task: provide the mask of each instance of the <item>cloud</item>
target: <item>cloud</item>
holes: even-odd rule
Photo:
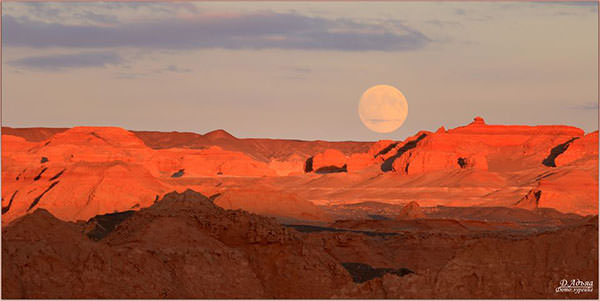
[[[598,6],[598,2],[596,1],[568,1],[564,2],[549,2],[551,3],[564,5],[581,6],[589,6],[596,7]],[[547,2],[539,2],[542,3],[549,3]]]
[[[198,15],[192,18],[171,18],[148,21],[124,22],[111,25],[79,25],[41,22],[32,20],[26,17],[3,16],[3,43],[8,46],[45,47],[74,47],[81,48],[132,47],[158,49],[191,49],[212,48],[235,49],[291,49],[314,50],[365,51],[371,50],[386,51],[415,50],[425,46],[431,41],[424,34],[412,28],[397,22],[393,25],[360,23],[343,19],[333,20],[287,13],[264,12],[251,14],[233,15]]]
[[[162,69],[157,70],[158,73],[168,72],[181,73],[187,73],[192,72],[192,69],[179,67],[174,65],[170,65]]]
[[[295,66],[286,66],[281,68],[286,71],[288,71],[294,73],[298,73],[302,74],[311,73],[312,71],[312,69],[307,67]]]
[[[116,73],[116,78],[123,79],[130,79],[145,78],[159,74],[170,73],[189,73],[193,71],[193,70],[189,68],[181,67],[174,65],[169,65],[162,68],[138,72],[133,72],[121,71]]]
[[[534,5],[539,4],[551,5],[563,7],[571,6],[573,8],[580,8],[582,12],[593,13],[598,13],[598,1],[571,1],[561,2],[563,1],[557,2],[536,1],[534,2],[530,2]],[[571,14],[576,15],[572,13],[559,12],[558,16],[559,15],[565,16]]]
[[[599,107],[599,106],[598,102],[587,102],[587,103],[575,105],[571,107],[571,109],[580,110],[594,110],[598,111]]]
[[[124,60],[115,52],[103,51],[96,51],[92,52],[81,52],[77,53],[27,57],[7,62],[9,65],[17,67],[29,69],[50,70],[57,70],[78,68],[101,67],[119,64]]]
[[[313,69],[307,67],[297,66],[282,66],[281,69],[283,72],[283,74],[277,77],[289,80],[302,80],[306,79],[309,74],[313,72]]]

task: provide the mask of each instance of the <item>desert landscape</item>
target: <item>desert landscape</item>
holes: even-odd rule
[[[1,105],[1,299],[598,299],[599,240],[598,43],[598,1],[142,1],[7,1],[1,2],[2,82]]]
[[[421,131],[402,141],[340,142],[264,139],[239,139],[220,129],[205,134],[131,131],[115,127],[39,128],[2,128],[2,298],[598,298],[598,291],[562,295],[554,291],[562,279],[596,280],[598,276],[598,131],[588,133],[571,126],[488,125],[480,116],[467,125],[451,129],[441,128],[435,132]]]

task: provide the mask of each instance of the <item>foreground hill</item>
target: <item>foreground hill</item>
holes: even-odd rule
[[[147,208],[95,217],[86,222],[76,223],[61,221],[44,209],[38,209],[2,228],[2,297],[8,298],[333,298],[598,298],[597,285],[592,292],[577,294],[561,294],[554,291],[562,278],[597,281],[598,269],[598,217],[574,218],[554,230],[536,226],[523,231],[507,232],[507,225],[492,230],[485,222],[470,225],[475,231],[456,231],[452,224],[466,225],[455,220],[424,220],[428,227],[408,225],[417,221],[373,221],[366,224],[353,221],[340,221],[326,227],[284,227],[274,220],[239,210],[224,210],[213,204],[212,200],[194,191],[188,190],[182,193],[170,192]]]

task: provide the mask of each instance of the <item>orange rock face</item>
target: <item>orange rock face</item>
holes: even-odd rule
[[[538,188],[543,192],[537,205],[578,214],[597,214],[598,131],[583,136],[581,129],[565,126],[519,126],[489,125],[481,118],[476,118],[470,125],[453,129],[441,129],[435,132],[422,131],[402,141],[383,140],[373,143],[291,141],[270,139],[239,139],[220,129],[204,135],[184,133],[130,132],[120,128],[86,127],[52,130],[9,129],[10,133],[21,136],[2,135],[2,191],[3,225],[39,207],[64,220],[90,219],[93,215],[146,207],[168,191],[192,188],[210,195],[230,189],[257,186],[288,193],[304,204],[326,205],[367,201],[378,201],[404,204],[414,200],[424,207],[441,205],[462,206],[501,206],[512,207],[532,189]],[[285,208],[276,206],[274,200],[264,200],[261,205],[239,200],[235,206],[263,214],[271,207],[295,220],[291,201],[281,201]]]
[[[216,205],[225,209],[243,209],[249,212],[266,216],[279,217],[284,217],[301,221],[331,221],[326,213],[312,203],[298,198],[293,194],[282,191],[278,191],[268,187],[255,187],[251,189],[226,189],[213,200]]]
[[[328,149],[321,153],[314,156],[312,162],[312,169],[317,173],[335,172],[336,171],[346,169],[346,162],[347,158],[343,153],[337,150],[333,149]]]
[[[375,157],[376,156],[383,154],[389,151],[389,150],[395,142],[392,140],[379,140],[370,147],[367,153]]]
[[[582,161],[587,160],[598,160],[598,131],[595,131],[575,140],[567,146],[566,150],[563,153],[556,157],[555,162],[557,166],[562,166],[580,160]]]
[[[424,218],[425,216],[421,208],[417,202],[412,201],[403,207],[399,214],[396,218],[401,219],[413,219]]]
[[[347,171],[352,173],[353,172],[357,172],[377,163],[377,161],[373,155],[369,153],[358,153],[356,154],[352,154],[347,160]]]
[[[297,174],[301,174],[304,170],[306,159],[301,156],[297,154],[295,154],[283,159],[272,159],[269,163],[269,168],[275,171],[278,176],[285,176]]]
[[[467,169],[472,168],[482,170],[489,170],[489,157],[496,157],[504,155],[506,159],[514,158],[523,161],[534,161],[538,164],[550,155],[551,148],[569,139],[580,137],[583,133],[580,129],[563,126],[539,126],[535,127],[517,126],[505,126],[487,125],[482,118],[476,117],[472,123],[467,126],[445,131],[439,131],[435,133],[428,133],[412,147],[405,149],[392,164],[393,170],[405,174],[419,174],[437,170],[460,169]],[[505,169],[515,164],[504,165]]]
[[[266,163],[254,160],[242,153],[223,150],[216,146],[198,150],[184,149],[152,150],[131,132],[118,128],[94,127],[77,127],[54,135],[50,139],[35,143],[26,141],[19,137],[2,135],[3,147],[2,158],[4,163],[2,173],[3,183],[3,224],[8,222],[39,207],[45,208],[58,217],[65,220],[89,219],[95,215],[138,208],[147,207],[158,197],[174,187],[168,180],[180,177],[248,176],[253,177],[267,176],[276,174]]]

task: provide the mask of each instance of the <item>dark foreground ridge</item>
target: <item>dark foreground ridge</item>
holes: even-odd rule
[[[46,210],[39,208],[2,228],[2,297],[7,298],[94,298],[129,299],[278,298],[451,298],[598,298],[597,286],[592,293],[557,295],[555,289],[564,275],[557,271],[588,281],[598,280],[598,216],[579,218],[573,223],[557,230],[530,234],[516,238],[500,236],[492,232],[475,237],[459,233],[440,234],[434,223],[414,233],[396,229],[398,235],[385,235],[375,226],[390,224],[389,220],[338,221],[337,225],[347,228],[299,226],[283,226],[274,219],[238,210],[225,210],[215,205],[210,198],[191,190],[182,193],[172,192],[165,195],[151,206],[137,211],[127,211],[96,216],[87,222],[72,223],[59,220]],[[565,249],[561,245],[578,246]],[[523,286],[513,286],[523,280]]]
[[[342,264],[348,271],[351,275],[354,282],[358,283],[362,283],[375,278],[381,277],[387,273],[402,276],[415,272],[405,268],[396,269],[390,268],[374,268],[367,264],[359,263],[353,263],[347,262]]]
[[[99,215],[89,220],[87,224],[94,225],[92,230],[86,233],[87,236],[92,239],[97,241],[105,237],[110,233],[120,224],[128,218],[132,216],[135,211],[131,210],[129,211],[119,212],[102,215]]]

